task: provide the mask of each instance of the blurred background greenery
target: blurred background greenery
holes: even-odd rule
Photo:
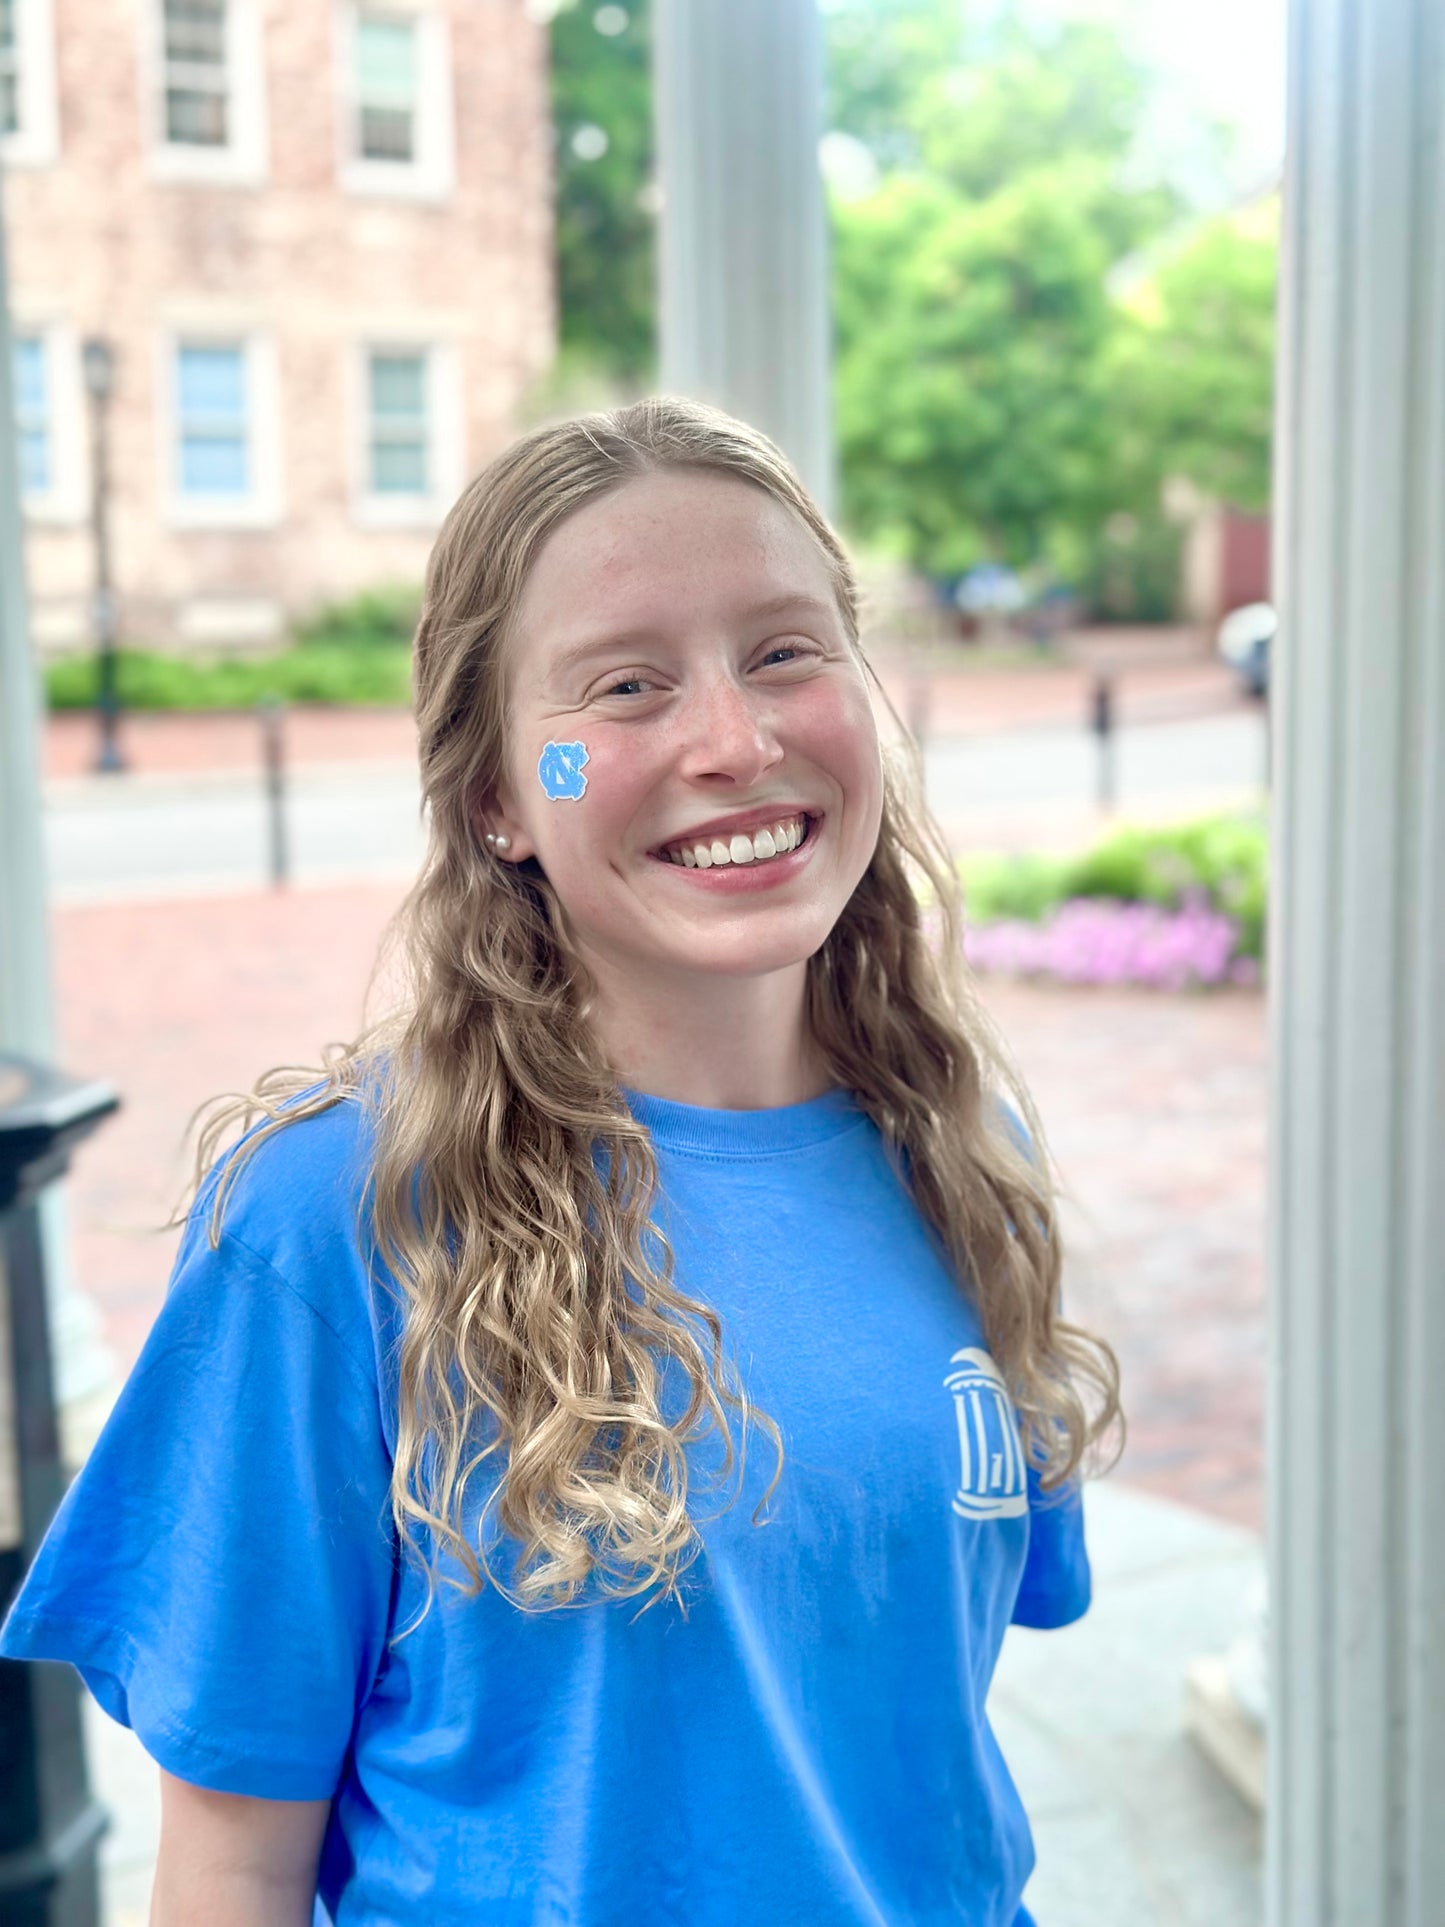
[[[822,152],[831,230],[835,411],[843,530],[861,564],[923,579],[946,610],[967,573],[994,564],[1016,573],[1026,605],[1016,626],[1043,640],[1050,596],[1066,601],[1069,622],[1168,622],[1179,617],[1185,526],[1204,502],[1256,513],[1268,508],[1278,187],[1272,174],[1244,186],[1236,152],[1242,133],[1178,102],[1123,27],[1005,0],[825,0],[825,129]],[[550,0],[560,351],[525,408],[529,421],[628,399],[655,387],[656,184],[653,149],[650,1]],[[321,611],[270,658],[209,661],[126,650],[120,665],[120,699],[131,708],[231,707],[270,693],[295,701],[394,704],[408,700],[405,651],[420,589],[403,584]],[[47,666],[51,705],[76,708],[95,700],[95,665],[77,658]]]
[[[1077,590],[1083,616],[1167,620],[1174,612],[1181,531],[1166,509],[1171,476],[1246,511],[1268,504],[1278,198],[1272,177],[1241,189],[1233,157],[1238,132],[1199,113],[1194,126],[1158,135],[1161,81],[1116,26],[953,0],[835,0],[827,8],[824,166],[829,188],[835,328],[835,402],[845,531],[859,547],[893,557],[943,585],[989,560]],[[649,4],[599,10],[571,0],[552,19],[562,356],[536,402],[541,411],[645,392],[655,380]]]
[[[1264,814],[1211,816],[1183,824],[1122,827],[1082,853],[1065,856],[1035,854],[975,857],[959,864],[970,922],[980,925],[1012,918],[1037,924],[1066,903],[1082,898],[1151,905],[1174,912],[1196,900],[1233,919],[1238,927],[1237,954],[1262,962],[1267,920],[1268,840]]]

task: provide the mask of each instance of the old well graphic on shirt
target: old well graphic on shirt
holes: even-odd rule
[[[1027,1512],[1026,1466],[1016,1420],[1001,1374],[988,1353],[980,1348],[967,1348],[954,1353],[944,1385],[954,1398],[961,1462],[960,1484],[951,1504],[961,1517],[977,1519],[1019,1516]]]

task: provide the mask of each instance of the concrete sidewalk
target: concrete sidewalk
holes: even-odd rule
[[[1057,1632],[1010,1630],[989,1706],[995,1733],[1033,1824],[1038,1866],[1025,1898],[1040,1927],[1254,1927],[1260,1920],[1260,1823],[1199,1754],[1183,1730],[1183,1678],[1191,1659],[1229,1644],[1262,1563],[1254,1535],[1126,1487],[1105,1482],[1088,1488],[1085,1511],[1095,1577],[1095,1602],[1083,1620]],[[87,1731],[94,1788],[114,1818],[102,1851],[105,1927],[145,1927],[159,1821],[158,1772],[135,1738],[87,1700]]]
[[[1263,1573],[1263,1546],[1255,1534],[1119,1483],[1104,1482],[1086,1491],[1086,1519],[1095,1587],[1094,1604],[1076,1625],[1051,1632],[1011,1629],[996,1673],[989,1707],[994,1730],[1033,1825],[1038,1866],[1025,1898],[1040,1927],[1255,1927],[1262,1921],[1262,1823],[1189,1739],[1184,1726],[1185,1670],[1194,1659],[1225,1651],[1236,1638]]]

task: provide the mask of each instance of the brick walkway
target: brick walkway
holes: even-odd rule
[[[1264,998],[1258,992],[1232,991],[1185,996],[995,984],[986,996],[1034,1092],[1065,1189],[1066,1314],[1109,1338],[1120,1358],[1129,1440],[1119,1475],[1162,1495],[1263,1532],[1265,1336],[1264,1244],[1267,1076]]]
[[[1262,998],[1245,992],[1187,998],[996,985],[987,995],[1033,1086],[1071,1197],[1066,1223],[1069,1311],[1107,1336],[1121,1355],[1132,1436],[1119,1476],[1255,1528],[1262,1528],[1264,1029]],[[63,907],[53,915],[62,1063],[74,1072],[113,1080],[125,1109],[79,1152],[70,1191],[76,1277],[102,1308],[108,1340],[122,1369],[133,1361],[162,1297],[177,1234],[157,1230],[180,1186],[179,1140],[191,1109],[218,1091],[247,1087],[260,1070],[280,1062],[316,1063],[321,1043],[354,1032],[377,940],[401,893],[390,885],[129,905]]]
[[[285,1062],[316,1063],[323,1042],[354,1033],[377,941],[402,892],[395,885],[55,909],[52,918],[60,1059],[69,1068],[113,1082],[124,1107],[81,1151],[70,1183],[73,1248],[77,1278],[103,1308],[107,1335],[123,1370],[133,1361],[160,1301],[179,1233],[161,1231],[182,1184],[181,1141],[191,1111],[217,1092],[249,1088],[260,1070]]]
[[[138,774],[191,772],[259,767],[264,756],[258,715],[245,711],[191,714],[159,712],[125,714],[120,725],[120,748],[129,770]],[[416,734],[410,711],[297,708],[287,711],[284,729],[288,759],[298,765],[340,761],[416,760]],[[47,781],[91,774],[97,747],[97,724],[90,712],[60,712],[47,717],[43,747],[43,775]]]

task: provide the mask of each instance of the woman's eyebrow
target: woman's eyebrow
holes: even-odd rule
[[[611,633],[584,641],[565,649],[553,662],[549,671],[549,680],[564,678],[598,658],[628,652],[633,646],[641,646],[659,639],[660,631],[638,628]]]
[[[665,639],[665,631],[649,627],[636,627],[583,640],[562,651],[551,666],[550,677],[563,677],[595,659]],[[832,619],[838,612],[829,602],[807,593],[784,592],[737,611],[738,623],[749,625],[792,613]]]

